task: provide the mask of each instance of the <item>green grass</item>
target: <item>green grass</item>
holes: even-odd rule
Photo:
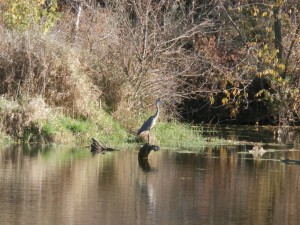
[[[95,126],[91,120],[88,120],[76,119],[66,116],[61,115],[46,121],[43,125],[43,129],[46,134],[52,135],[58,133],[58,132],[67,131],[74,135],[86,133],[85,132],[92,129],[93,131],[95,128]]]
[[[69,131],[73,134],[75,135],[78,134],[82,134],[91,129],[95,129],[94,126],[94,125],[90,120],[74,119],[70,118],[72,117],[63,116],[59,118],[59,120],[62,126],[63,127]]]
[[[76,119],[66,116],[62,116],[55,117],[50,120],[44,122],[42,129],[43,133],[47,140],[51,142],[66,143],[86,143],[91,142],[91,138],[95,138],[104,144],[115,144],[120,143],[126,141],[127,133],[125,129],[118,123],[108,114],[102,112],[101,114],[99,113],[96,117],[88,119]]]
[[[202,131],[200,127],[196,128],[192,127],[188,124],[178,123],[180,122],[159,122],[153,130],[152,134],[155,140],[160,146],[165,147],[180,149],[201,149],[205,146],[221,144],[221,140],[213,140],[208,141],[205,137],[202,136]]]
[[[12,143],[12,138],[5,134],[6,133],[1,132],[1,129],[0,132],[0,144],[7,144]]]
[[[46,136],[50,138],[53,142],[61,143],[90,143],[92,138],[95,138],[103,144],[111,147],[122,148],[125,144],[126,146],[131,135],[124,128],[107,113],[102,112],[92,119],[94,120],[89,119],[85,120],[79,119],[75,119],[65,116],[58,117],[51,121],[47,121],[43,126],[43,130]],[[179,149],[192,149],[197,150],[201,149],[205,146],[219,145],[222,144],[222,140],[215,139],[208,141],[207,138],[203,137],[201,128],[192,127],[188,124],[178,123],[180,122],[158,122],[151,132],[151,144],[155,144],[163,147]],[[136,137],[132,137],[133,141]]]

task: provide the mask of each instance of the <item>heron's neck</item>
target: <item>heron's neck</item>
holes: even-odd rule
[[[156,119],[159,115],[159,111],[160,113],[159,107],[157,102],[156,107],[156,112],[154,116]]]

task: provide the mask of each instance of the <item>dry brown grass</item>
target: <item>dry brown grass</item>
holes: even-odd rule
[[[46,104],[42,98],[36,98],[29,100],[31,101],[21,103],[13,100],[9,100],[1,96],[0,102],[1,106],[0,110],[1,126],[1,131],[9,135],[9,136],[24,140],[25,137],[28,141],[36,141],[42,134],[42,122],[54,116],[53,112]],[[32,134],[35,134],[35,137],[32,137]],[[28,140],[32,138],[32,140]]]
[[[96,102],[99,91],[93,87],[92,82],[84,73],[84,69],[79,59],[80,53],[59,40],[52,40],[51,36],[45,37],[37,33],[15,34],[14,39],[9,39],[6,32],[2,30],[0,37],[2,40],[0,47],[1,54],[0,61],[0,94],[4,94],[12,99],[25,100],[41,96],[50,107],[60,107],[64,113],[72,116],[87,117],[92,113],[90,105]]]

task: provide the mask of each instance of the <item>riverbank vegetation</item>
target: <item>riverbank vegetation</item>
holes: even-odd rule
[[[5,140],[9,137],[26,142],[84,142],[93,136],[100,137],[106,142],[112,141],[117,142],[132,140],[135,133],[144,119],[152,113],[155,99],[161,97],[165,103],[160,119],[165,122],[180,119],[192,121],[198,123],[204,121],[210,122],[233,121],[237,123],[260,124],[265,123],[285,126],[299,123],[300,112],[299,73],[299,35],[300,27],[299,14],[300,4],[296,1],[236,1],[205,1],[200,3],[195,1],[179,1],[101,0],[69,1],[47,0],[2,0],[0,4],[0,120],[1,140]],[[168,129],[163,122],[155,132],[157,137],[167,140],[171,138],[162,131]],[[170,129],[183,130],[182,138],[187,140],[185,131],[190,132],[188,127],[169,122]]]

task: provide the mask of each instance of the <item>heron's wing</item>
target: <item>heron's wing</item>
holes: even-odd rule
[[[147,131],[149,131],[151,127],[153,120],[153,116],[152,116],[148,118],[143,124],[139,130],[138,129],[137,135],[139,135],[144,132]]]

